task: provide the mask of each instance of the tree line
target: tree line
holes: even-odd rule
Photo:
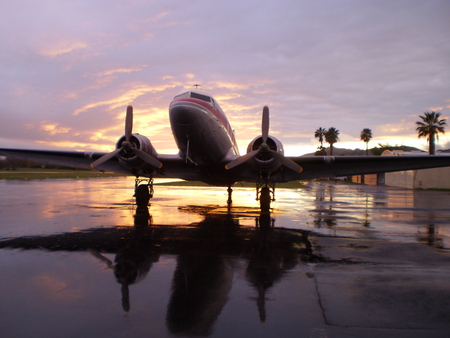
[[[417,126],[416,130],[419,138],[426,137],[429,145],[429,155],[435,155],[436,141],[438,139],[439,133],[445,134],[446,119],[440,119],[441,113],[432,111],[433,112],[425,112],[424,115],[419,115],[420,121],[415,122]],[[313,136],[319,140],[320,144],[315,154],[318,156],[326,155],[326,151],[323,145],[324,142],[328,143],[330,147],[329,155],[333,155],[334,144],[339,140],[339,130],[333,127],[327,129],[320,127],[315,132]],[[369,150],[368,145],[373,136],[372,130],[368,128],[364,128],[360,134],[360,140],[366,143],[366,155],[369,155]],[[382,149],[383,145],[379,144]]]
[[[44,164],[28,160],[19,159],[13,158],[6,158],[2,159],[0,156],[0,170],[15,170],[18,168],[31,168],[54,169],[70,169],[69,167],[53,165],[51,164]]]

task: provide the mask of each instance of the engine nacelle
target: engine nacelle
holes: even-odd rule
[[[134,153],[132,149],[127,149],[123,148],[117,156],[121,164],[125,167],[130,169],[137,168],[142,168],[148,164]],[[148,138],[139,134],[132,134],[130,140],[131,146],[141,150],[155,158],[157,158],[157,153],[155,149]],[[122,148],[122,143],[127,140],[124,134],[118,141],[116,145],[116,149]]]
[[[270,173],[280,168],[281,162],[274,158],[271,153],[262,149],[259,153],[252,158],[251,163],[253,167],[257,170],[261,172],[265,172]],[[284,151],[282,143],[276,138],[272,136],[268,136],[266,144],[269,149],[278,153],[284,156]],[[258,136],[250,142],[247,148],[247,153],[260,149],[263,143],[263,139],[262,136]]]

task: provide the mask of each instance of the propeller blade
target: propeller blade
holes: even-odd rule
[[[127,108],[126,112],[125,129],[125,137],[127,141],[129,141],[132,135],[133,123],[133,108],[130,104]]]
[[[270,154],[277,160],[290,169],[300,173],[303,171],[303,168],[293,161],[291,159],[287,158],[281,154],[274,151],[270,150]]]
[[[268,136],[269,132],[269,108],[266,106],[265,105],[263,109],[262,124],[262,134],[263,142],[266,143],[267,143]]]
[[[282,164],[288,168],[299,173],[303,172],[303,168],[299,165],[293,161],[285,157],[283,157]]]
[[[260,149],[256,150],[255,150],[237,158],[226,165],[225,166],[226,169],[228,170],[233,168],[249,160],[259,153]]]
[[[132,151],[135,152],[136,155],[147,163],[159,169],[162,168],[163,164],[159,161],[150,155],[143,151],[139,149],[132,147]]]
[[[99,158],[97,160],[90,164],[90,167],[93,168],[109,160],[118,154],[122,149],[123,148],[119,148],[110,153],[106,154]]]

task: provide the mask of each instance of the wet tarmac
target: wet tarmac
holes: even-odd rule
[[[130,178],[105,178],[101,179],[63,179],[0,181],[0,337],[176,337],[448,337],[450,333],[450,193],[343,184],[329,182],[309,183],[305,189],[278,189],[272,214],[259,214],[254,189],[234,187],[232,208],[226,206],[226,188],[155,186],[155,196],[149,208],[135,208],[132,199],[134,180]]]

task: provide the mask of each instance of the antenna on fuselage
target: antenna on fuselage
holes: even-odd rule
[[[195,87],[197,89],[199,87],[204,87],[202,85],[198,84],[194,84],[193,87]]]

